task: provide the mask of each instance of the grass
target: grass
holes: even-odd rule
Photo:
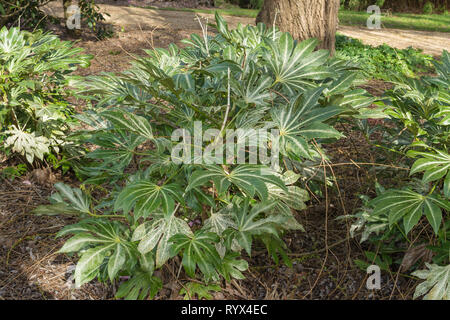
[[[381,18],[382,27],[389,28],[407,29],[414,30],[450,32],[450,15],[427,15],[423,14],[419,15],[415,14],[399,13],[395,13],[390,16],[383,15],[382,20]],[[366,26],[366,22],[370,15],[366,12],[344,11],[341,10],[339,14],[339,19],[341,24],[346,25]]]
[[[450,32],[450,15],[423,15],[400,13],[396,13],[390,16],[383,15],[381,22],[382,22],[382,27],[389,28],[394,28],[412,30]],[[180,8],[162,8],[150,6],[147,6],[148,9],[160,10],[181,11],[204,13],[208,13],[213,14],[216,10],[222,15],[227,15],[254,18],[258,15],[258,10],[248,9],[244,9],[237,7],[232,7],[221,9],[202,9]],[[341,10],[339,13],[339,17],[340,23],[344,25],[361,26],[366,26],[366,22],[370,15],[365,12],[361,12]]]
[[[157,10],[178,11],[194,12],[201,13],[213,14],[217,11],[222,15],[226,15],[243,17],[256,18],[259,11],[254,9],[245,9],[237,7],[233,7],[222,9],[221,8],[209,9],[180,8],[162,7],[146,6],[145,8]]]

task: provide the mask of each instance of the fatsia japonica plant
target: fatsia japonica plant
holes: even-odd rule
[[[402,235],[403,240],[409,240],[408,236],[414,228],[423,225],[419,223],[424,219],[434,235],[430,249],[434,251],[433,264],[427,264],[429,270],[416,272],[412,274],[427,280],[417,287],[415,297],[425,295],[425,299],[450,299],[449,285],[450,241],[450,221],[448,217],[450,210],[450,96],[449,92],[450,76],[450,54],[444,50],[441,61],[434,61],[437,76],[414,79],[398,77],[394,82],[396,86],[387,93],[385,114],[395,126],[391,126],[391,147],[407,156],[406,166],[410,166],[410,180],[401,188],[384,190],[374,199],[368,202],[366,209],[358,215],[359,220],[352,229],[363,229],[364,241],[373,233],[384,233],[383,239],[387,239],[394,233]]]
[[[79,67],[87,67],[92,56],[79,54],[83,50],[75,47],[69,42],[64,42],[54,35],[38,32],[32,33],[14,28],[9,29],[5,27],[0,30],[0,149],[9,152],[13,152],[21,155],[31,164],[36,159],[43,160],[45,153],[58,153],[67,142],[65,138],[74,120],[72,119],[73,107],[67,100],[72,77],[71,73]]]
[[[240,26],[235,30],[229,30],[224,20],[216,15],[217,36],[206,35],[192,35],[183,49],[171,44],[168,49],[147,50],[145,57],[137,58],[132,69],[118,75],[108,74],[89,78],[79,93],[97,102],[94,108],[77,117],[92,129],[75,133],[93,148],[86,156],[91,162],[80,170],[85,179],[81,188],[72,188],[63,184],[57,184],[49,206],[40,207],[37,212],[41,214],[77,214],[82,218],[79,223],[65,227],[58,235],[73,235],[59,252],[78,253],[80,258],[75,271],[75,283],[79,286],[95,278],[114,281],[119,276],[131,276],[120,288],[116,296],[131,299],[153,297],[163,283],[154,272],[173,259],[181,264],[187,276],[214,283],[221,280],[242,279],[249,264],[241,257],[245,253],[251,257],[255,245],[264,245],[275,261],[290,264],[282,236],[285,231],[304,229],[295,219],[295,212],[306,208],[309,195],[305,188],[306,183],[320,177],[320,163],[327,159],[322,144],[339,139],[343,135],[332,127],[338,118],[364,114],[373,100],[364,90],[353,88],[359,82],[358,71],[345,63],[330,57],[327,50],[315,50],[318,40],[295,41],[290,35],[264,26]]]

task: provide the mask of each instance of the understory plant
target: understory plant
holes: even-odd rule
[[[99,39],[101,39],[112,36],[113,32],[112,28],[104,24],[105,18],[109,14],[100,12],[100,8],[96,5],[95,0],[80,0],[76,1],[66,0],[17,0],[13,1],[2,1],[0,4],[0,28],[5,27],[16,27],[27,30],[45,29],[47,22],[59,23],[59,19],[44,12],[43,7],[53,5],[56,1],[61,2],[65,10],[72,5],[77,5],[79,9],[83,26],[86,26],[94,32]]]
[[[368,239],[375,234],[380,234],[377,241],[401,241],[409,243],[409,249],[423,245],[421,234],[426,232],[429,236],[426,242],[433,255],[432,264],[426,264],[428,270],[416,271],[412,274],[425,281],[416,288],[415,297],[424,296],[425,299],[450,299],[450,221],[449,217],[450,209],[450,95],[449,91],[450,77],[450,54],[444,50],[441,61],[434,61],[436,76],[415,79],[399,76],[393,81],[395,87],[387,92],[385,98],[385,113],[387,118],[383,126],[383,142],[392,150],[405,156],[404,164],[410,167],[410,178],[402,186],[385,190],[380,188],[376,198],[367,202],[364,210],[357,215],[358,221],[353,227],[354,231],[361,229],[363,233],[362,242]]]
[[[0,30],[0,150],[9,153],[16,153],[22,156],[31,164],[37,159],[43,160],[45,154],[53,153],[58,154],[63,146],[67,146],[66,138],[72,122],[73,107],[67,100],[70,94],[70,86],[73,79],[72,72],[79,67],[87,67],[92,56],[80,54],[82,49],[73,47],[72,43],[62,41],[56,36],[39,31],[32,33],[14,28],[9,29],[5,27]]]
[[[347,61],[352,61],[361,68],[366,74],[368,78],[372,78],[390,81],[392,74],[398,74],[409,77],[415,77],[419,73],[428,72],[432,70],[432,63],[433,57],[418,50],[411,47],[404,49],[399,49],[393,48],[385,44],[378,46],[365,45],[361,40],[352,38],[339,34],[336,37],[336,56]]]
[[[87,155],[89,163],[79,171],[85,180],[79,189],[58,182],[50,205],[38,207],[37,214],[70,214],[79,216],[80,221],[61,230],[59,236],[72,235],[59,252],[75,253],[80,257],[75,270],[75,284],[80,286],[94,279],[116,281],[120,275],[130,277],[118,290],[117,297],[130,299],[154,297],[163,284],[154,271],[173,261],[182,266],[187,277],[215,284],[222,280],[242,279],[249,263],[242,256],[251,256],[255,246],[264,245],[272,259],[290,264],[282,236],[287,230],[303,230],[294,213],[305,208],[310,196],[305,188],[312,183],[324,180],[321,165],[328,160],[323,145],[344,136],[333,127],[338,117],[365,116],[373,100],[364,90],[353,87],[361,81],[358,70],[335,58],[331,58],[327,50],[315,50],[318,40],[294,41],[291,35],[265,26],[241,26],[231,31],[220,16],[216,15],[217,36],[208,35],[205,25],[203,35],[193,35],[184,41],[184,49],[171,44],[168,49],[146,50],[147,56],[135,60],[131,69],[119,75],[109,74],[89,78],[79,93],[96,102],[95,107],[78,116],[90,129],[75,133],[92,148]],[[231,139],[221,143],[231,132]]]

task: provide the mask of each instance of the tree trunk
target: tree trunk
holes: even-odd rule
[[[263,7],[257,18],[257,22],[262,22],[271,27],[276,19],[276,24],[282,31],[291,33],[294,38],[300,40],[304,40],[315,37],[321,41],[320,48],[327,49],[333,54],[335,47],[335,36],[338,24],[338,20],[339,0],[265,0]]]
[[[72,0],[63,0],[62,3],[63,1],[64,14],[64,18],[67,22],[67,20],[69,17],[67,11],[68,8],[71,4],[72,6]]]

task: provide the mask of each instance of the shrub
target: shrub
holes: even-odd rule
[[[450,96],[448,89],[450,82],[450,54],[444,50],[441,62],[434,61],[436,76],[417,79],[410,79],[400,76],[394,81],[395,87],[386,94],[386,108],[385,113],[392,125],[386,124],[382,129],[386,138],[386,146],[398,153],[404,154],[408,159],[402,163],[410,168],[410,179],[402,186],[387,190],[381,189],[376,198],[367,202],[366,208],[358,214],[358,222],[353,226],[353,230],[364,229],[362,241],[368,239],[372,233],[379,233],[383,235],[377,239],[379,246],[384,239],[390,242],[394,239],[411,242],[408,238],[414,228],[424,225],[420,223],[423,217],[432,237],[430,247],[435,253],[432,265],[427,264],[428,271],[414,271],[413,275],[426,280],[416,288],[415,298],[424,295],[426,299],[448,299],[448,288],[450,281],[448,274],[450,259],[449,251],[450,245],[448,238],[450,223],[448,216],[450,209]],[[416,176],[421,175],[421,180]]]
[[[0,4],[0,27],[6,26],[10,27],[15,26],[24,29],[30,29],[35,30],[39,28],[44,28],[47,21],[50,19],[58,21],[58,19],[53,17],[47,16],[41,9],[41,7],[54,0],[19,0],[17,1]],[[82,19],[84,24],[96,34],[98,38],[102,39],[113,35],[113,29],[103,24],[105,19],[104,16],[109,14],[100,13],[99,9],[94,0],[80,0],[76,2],[79,5]],[[63,5],[70,5],[71,1],[69,1]]]
[[[30,26],[34,28],[41,26],[45,23],[45,16],[40,9],[41,6],[48,2],[47,0],[19,0],[12,2],[5,2],[0,3],[0,28],[4,26],[9,26],[16,23],[19,23],[23,26]]]
[[[71,43],[60,41],[56,36],[39,32],[31,33],[14,28],[9,29],[5,27],[0,30],[0,91],[2,95],[0,102],[0,141],[4,141],[0,148],[23,155],[30,164],[37,158],[43,160],[44,154],[51,152],[58,153],[65,144],[65,138],[69,129],[73,108],[66,100],[70,92],[69,87],[72,78],[71,73],[76,70],[78,66],[87,67],[91,57],[86,55],[80,55],[81,49],[72,47]]]
[[[336,54],[338,58],[353,62],[364,70],[367,76],[388,81],[393,73],[399,73],[406,76],[415,76],[416,73],[431,71],[433,58],[430,55],[424,54],[420,51],[412,48],[404,49],[395,49],[385,44],[377,47],[363,44],[360,40],[351,38],[338,34],[336,37]]]
[[[52,205],[37,208],[37,214],[62,213],[78,215],[81,219],[79,223],[65,227],[58,236],[73,235],[59,252],[77,252],[80,258],[75,271],[76,285],[81,285],[95,278],[114,281],[120,274],[132,277],[119,288],[117,296],[131,299],[153,297],[162,284],[153,272],[178,255],[186,274],[192,278],[200,277],[207,283],[242,278],[249,264],[242,258],[243,252],[251,256],[255,243],[264,244],[276,263],[281,259],[290,266],[282,236],[287,230],[303,228],[295,219],[295,210],[303,210],[310,196],[305,190],[306,184],[324,180],[318,165],[327,158],[321,144],[341,138],[342,134],[332,128],[337,116],[361,115],[373,101],[363,90],[352,88],[358,81],[358,72],[344,62],[331,58],[326,50],[314,51],[319,41],[312,39],[299,43],[294,41],[291,35],[267,28],[263,25],[243,27],[230,31],[222,18],[216,14],[218,36],[192,35],[183,49],[171,44],[168,49],[147,50],[148,56],[136,60],[132,69],[122,74],[91,77],[81,94],[97,100],[96,108],[80,116],[93,130],[79,133],[96,149],[87,155],[93,162],[82,170],[86,178],[81,189],[59,184],[55,186],[58,191],[51,198]],[[219,143],[229,129],[277,129],[281,135],[267,134],[268,144],[257,144],[262,151],[279,152],[281,166],[270,166],[259,158],[258,162],[250,164],[254,144],[231,144],[223,145]],[[192,150],[192,142],[173,139],[172,132],[188,137],[197,134],[199,123],[210,134]],[[200,157],[197,147],[201,150],[213,150],[219,161],[210,162],[212,156]],[[240,141],[253,136],[250,130],[235,134]],[[97,200],[92,193],[101,184],[102,198]],[[185,158],[182,163],[174,160]]]
[[[428,15],[433,14],[434,8],[433,3],[432,3],[428,1],[429,2],[426,2],[423,8],[423,13]]]

